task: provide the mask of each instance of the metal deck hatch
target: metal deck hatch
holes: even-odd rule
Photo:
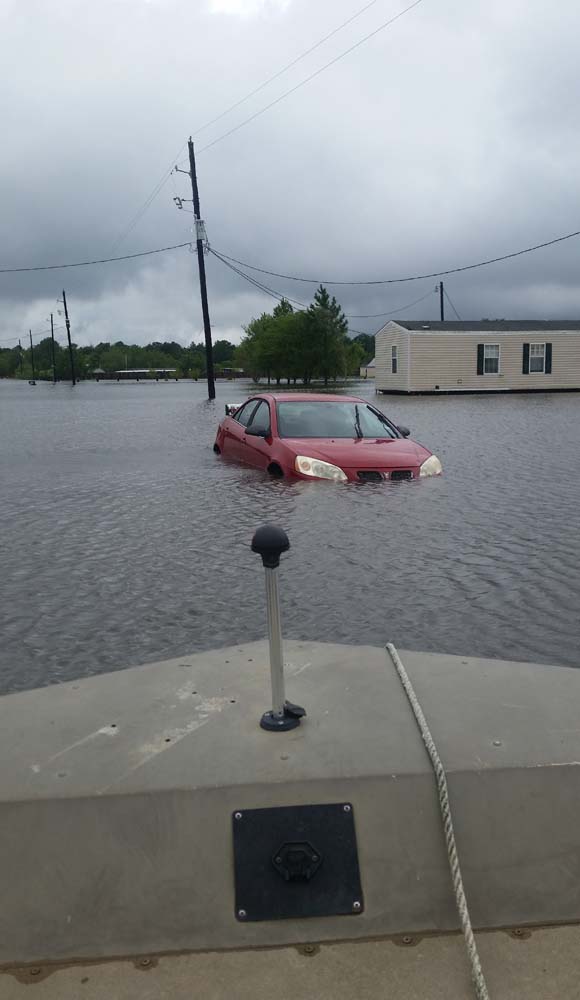
[[[360,914],[364,908],[360,877],[353,809],[351,803],[297,806],[246,810],[241,809],[233,813],[233,833],[236,918],[242,922]]]

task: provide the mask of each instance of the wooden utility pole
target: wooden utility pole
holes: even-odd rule
[[[51,330],[51,354],[52,360],[53,378],[53,382],[55,385],[57,381],[56,374],[55,347],[54,332],[53,313],[50,314]]]
[[[63,301],[68,342],[71,374],[72,385],[75,386],[76,383],[73,352],[70,333],[70,323],[68,313],[65,291],[63,289]]]
[[[199,194],[198,189],[193,141],[190,136],[188,143],[191,182],[192,186],[194,214],[196,221],[196,237],[201,299],[205,338],[206,362],[208,397],[211,400],[215,398],[215,388],[213,358],[213,350],[206,281],[204,250],[202,234],[203,226],[201,222]]]
[[[441,322],[444,322],[444,288],[443,281],[440,281],[439,285],[440,305],[440,318]]]
[[[31,357],[32,379],[34,382],[35,378],[34,354],[33,349],[32,332],[29,329],[30,343]]]
[[[22,378],[23,363],[22,354],[22,347],[20,338],[18,343],[19,353],[19,361],[20,377]]]

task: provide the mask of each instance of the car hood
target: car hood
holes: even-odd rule
[[[311,438],[307,439],[283,439],[284,444],[296,455],[302,455],[326,461],[345,469],[375,469],[408,468],[420,465],[431,453],[425,448],[410,439],[330,439]]]

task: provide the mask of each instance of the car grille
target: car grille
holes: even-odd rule
[[[357,475],[359,479],[364,482],[379,482],[383,481],[384,477],[380,472],[376,471],[358,471]]]
[[[395,470],[390,473],[390,480],[408,480],[413,478],[412,470]]]

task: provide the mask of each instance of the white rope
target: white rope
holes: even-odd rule
[[[469,958],[475,991],[478,1000],[489,1000],[489,995],[482,969],[470,919],[459,862],[450,807],[447,783],[445,772],[426,720],[408,675],[396,649],[392,643],[387,643],[386,648],[396,669],[416,719],[424,743],[432,764],[436,779],[441,813],[452,880],[459,916]]]

